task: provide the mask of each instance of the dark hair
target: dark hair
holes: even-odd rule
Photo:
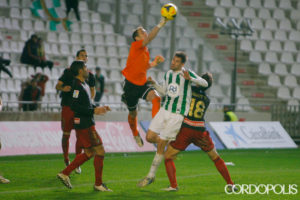
[[[79,49],[81,50],[77,51],[76,56],[77,58],[79,56],[81,52],[86,52],[86,50],[84,49]]]
[[[97,65],[96,70],[100,70],[102,69],[98,66]]]
[[[204,73],[201,77],[205,80],[207,81],[208,85],[207,87],[204,87],[201,89],[205,90],[209,89],[211,87],[213,79],[211,74],[209,73]]]
[[[73,76],[77,76],[79,74],[79,70],[84,68],[85,64],[83,61],[73,61],[70,67],[71,73],[72,71]]]
[[[37,40],[38,38],[38,36],[36,34],[32,34],[30,39],[36,38]]]
[[[185,63],[187,59],[187,55],[183,52],[181,51],[177,51],[175,54],[175,56],[181,58],[181,62],[184,63]]]
[[[132,37],[135,42],[137,40],[135,39],[138,35],[138,30],[144,27],[140,26],[136,28],[133,32]]]

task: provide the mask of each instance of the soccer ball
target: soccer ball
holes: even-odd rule
[[[177,8],[176,5],[175,5],[171,3],[166,3],[168,4],[163,5],[161,9],[161,16],[167,18],[169,20],[173,20],[176,16],[177,12]]]

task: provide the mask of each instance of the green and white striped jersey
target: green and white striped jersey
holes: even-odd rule
[[[188,114],[190,105],[191,97],[191,87],[192,81],[188,80],[186,80],[183,76],[182,77],[183,73],[182,71],[178,71],[174,72],[173,70],[169,70],[165,75],[164,78],[164,82],[162,88],[165,92],[165,100],[163,104],[163,108],[168,111],[173,113],[177,113],[185,116]],[[190,76],[195,79],[198,78],[193,72],[189,70]]]

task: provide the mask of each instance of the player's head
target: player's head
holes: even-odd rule
[[[202,87],[200,86],[203,91],[204,89],[204,91],[210,88],[212,84],[213,80],[212,74],[209,72],[207,72],[201,75],[201,76],[203,79],[207,81],[208,85],[207,87]]]
[[[86,63],[88,62],[88,57],[87,53],[85,49],[80,49],[82,50],[77,51],[76,56],[76,61],[82,61]]]
[[[147,31],[141,26],[137,27],[133,32],[132,37],[134,41],[144,40],[148,35]]]
[[[36,34],[32,34],[30,39],[35,43],[37,43],[38,39],[38,36]]]
[[[96,68],[96,73],[100,73],[99,74],[101,73],[101,69],[98,65]]]
[[[85,79],[87,79],[89,75],[89,73],[87,69],[86,64],[82,61],[75,61],[71,64],[70,68],[73,75],[73,76],[77,77],[81,77]]]
[[[170,68],[174,71],[176,71],[181,70],[185,63],[187,59],[187,57],[185,53],[181,51],[177,51],[174,56],[171,63],[171,67]]]

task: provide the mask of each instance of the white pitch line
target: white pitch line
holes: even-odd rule
[[[0,194],[4,194],[23,193],[34,192],[47,191],[61,189],[70,190],[63,186],[59,187],[47,187],[43,188],[26,190],[22,190],[6,191],[0,192]],[[259,171],[247,172],[247,174],[262,174],[280,172],[299,172],[300,170],[300,169],[286,170],[281,170],[265,170]],[[207,176],[218,175],[220,174],[216,172],[214,173],[210,173],[200,174],[185,176],[179,176],[176,178],[180,180],[184,179],[187,179],[200,177]],[[114,180],[104,181],[107,183],[116,183],[137,182],[141,180],[142,179],[129,179],[125,180]],[[74,185],[72,186],[78,187],[93,186],[93,184],[89,183],[85,183],[81,184]],[[160,181],[164,180],[168,180],[168,178],[156,178],[156,180]],[[245,174],[243,172],[239,172],[237,173],[230,173],[233,175]],[[61,184],[59,180],[56,181],[59,182]],[[12,184],[14,183],[9,183]]]

